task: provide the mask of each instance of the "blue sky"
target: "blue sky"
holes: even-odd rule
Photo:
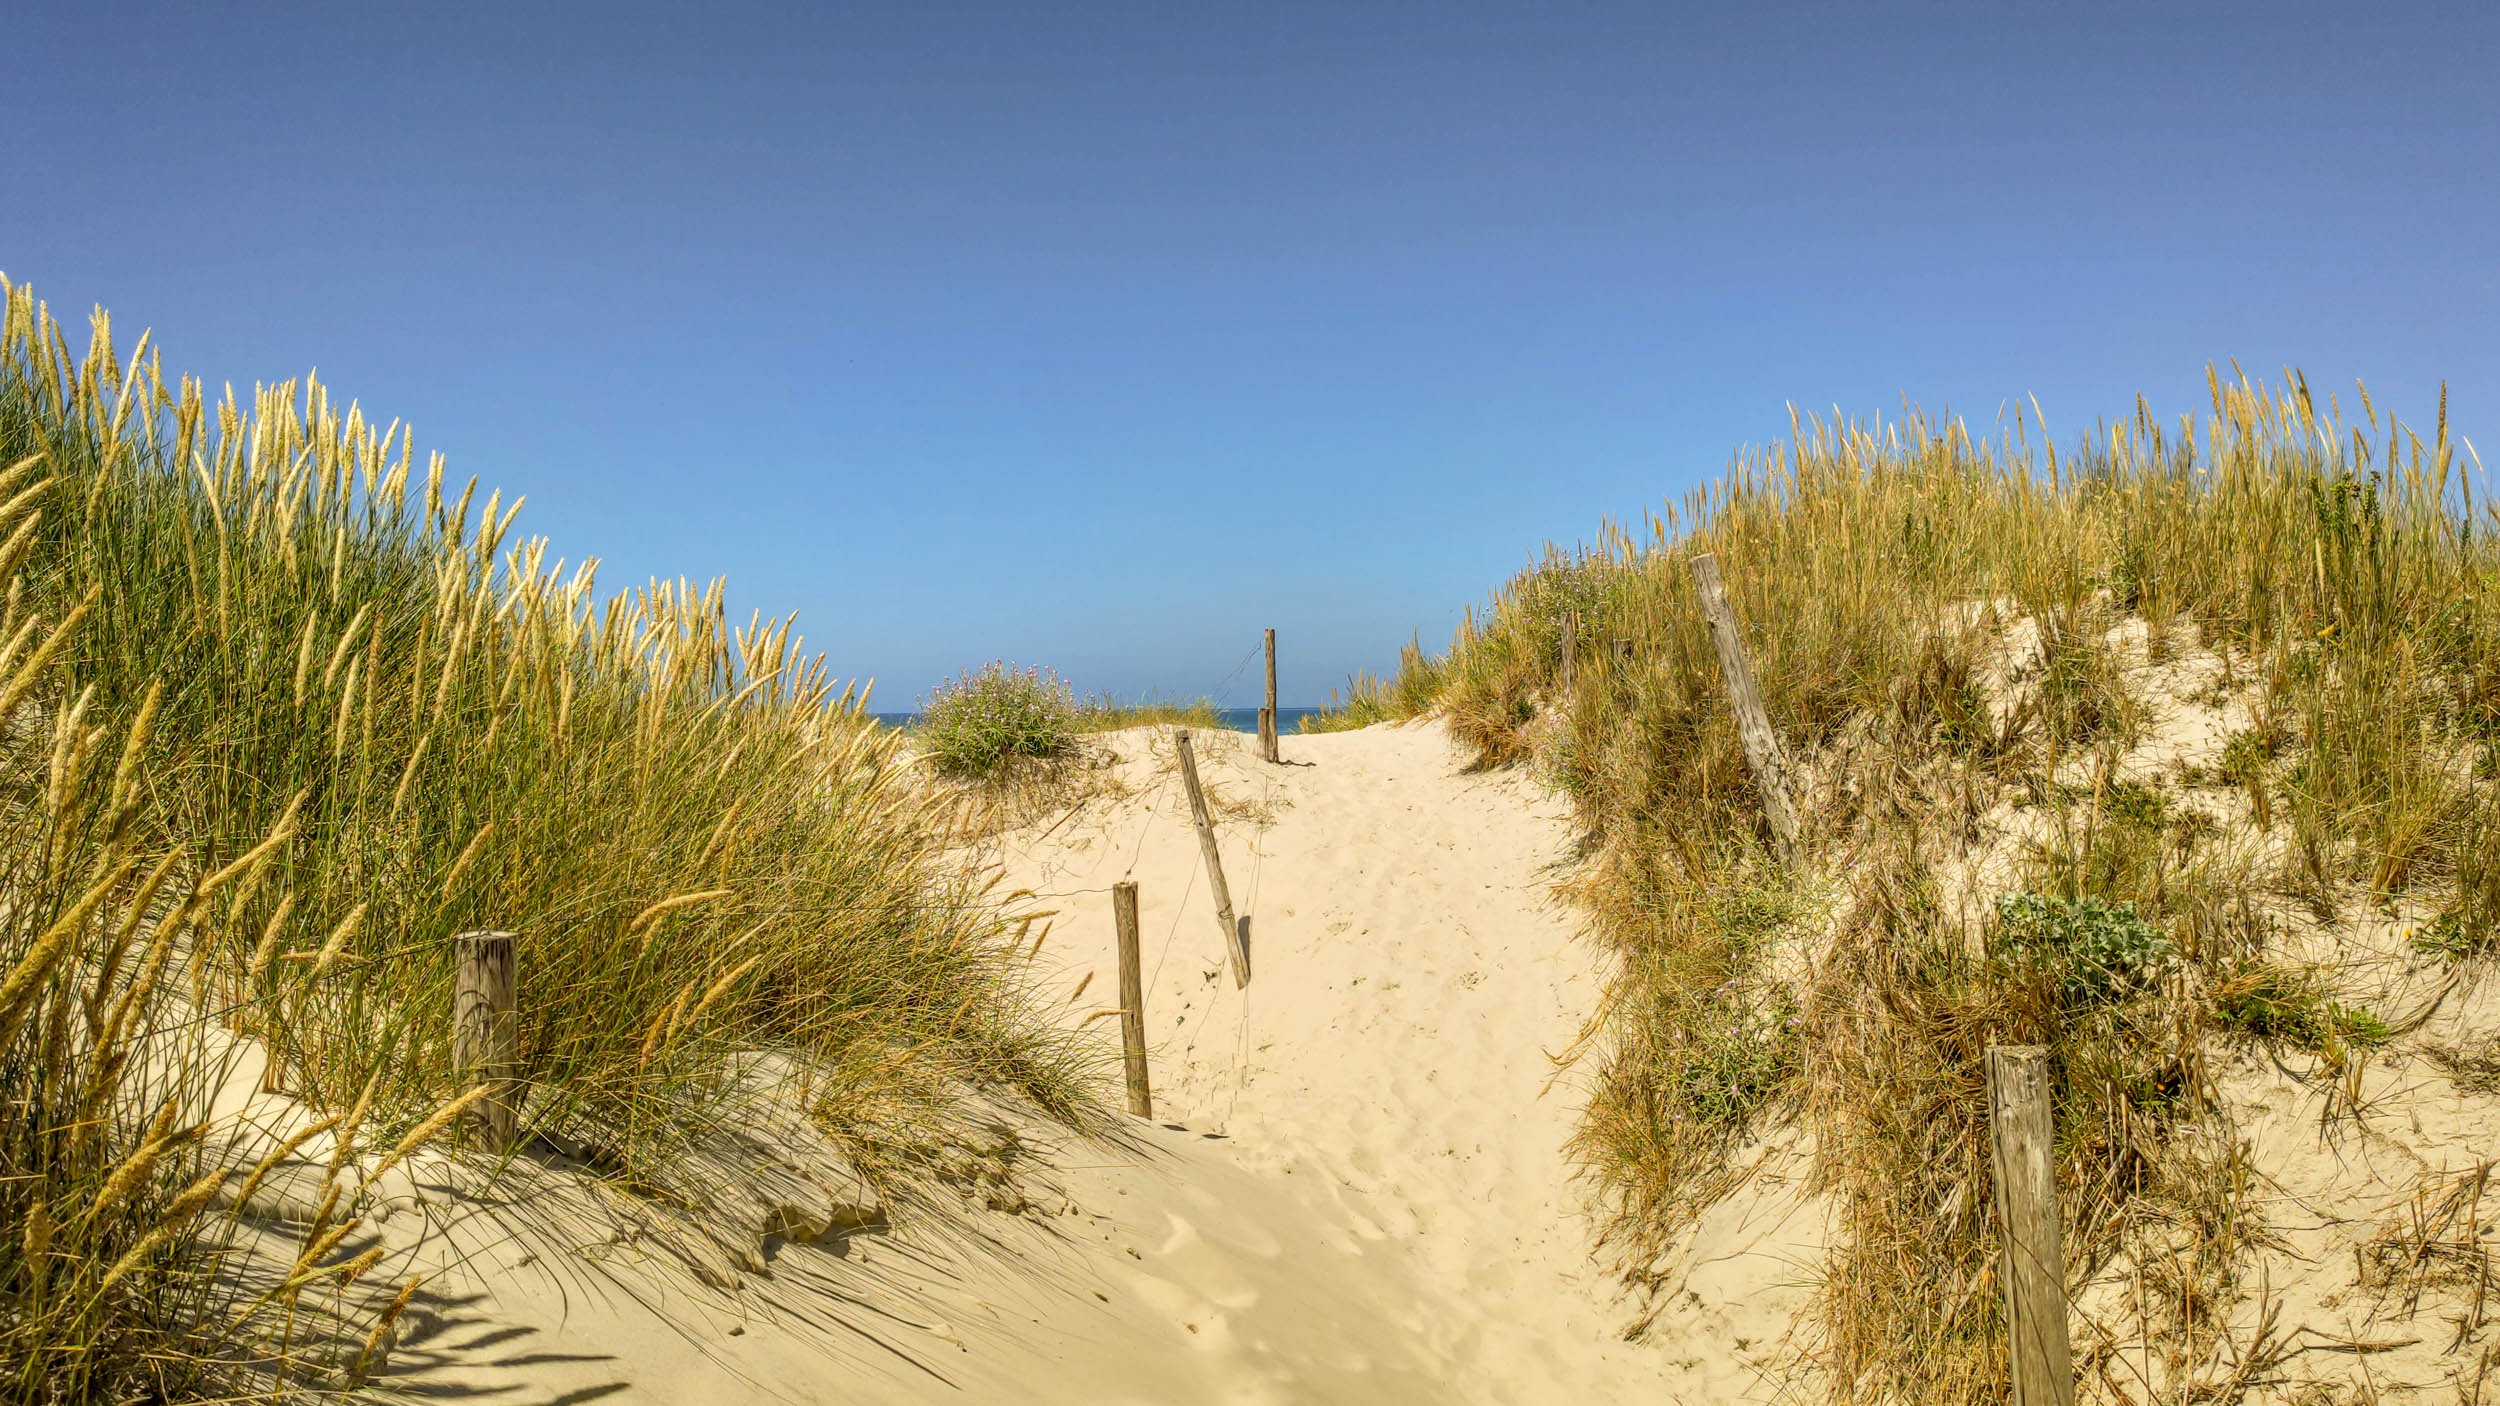
[[[1285,702],[1317,702],[1353,668],[1386,666],[1413,630],[1430,642],[1538,549],[1671,498],[1787,428],[1787,404],[1891,412],[1906,398],[1989,424],[2012,398],[2036,395],[2062,439],[2146,393],[2165,414],[2202,407],[2204,364],[2291,365],[2427,424],[2442,378],[2459,428],[2500,451],[2500,6],[916,5],[46,6],[11,15],[0,149],[0,268],[68,312],[102,301],[126,336],[154,327],[170,366],[246,386],[308,369],[528,506],[520,521],[621,587],[654,574],[730,577],[736,608],[797,609],[808,640],[898,708],[945,674],[996,656],[1055,666],[1084,689],[1193,695],[1217,685],[1268,624],[1281,631]]]

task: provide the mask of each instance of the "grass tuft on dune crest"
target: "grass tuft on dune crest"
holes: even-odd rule
[[[1419,640],[1411,640],[1402,650],[1400,668],[1387,680],[1368,673],[1357,674],[1342,692],[1333,689],[1327,709],[1303,715],[1298,731],[1311,734],[1357,729],[1385,722],[1405,721],[1428,713],[1437,703],[1443,682],[1440,663],[1425,651]]]

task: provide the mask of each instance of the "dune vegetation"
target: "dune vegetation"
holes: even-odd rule
[[[210,1125],[223,1045],[185,1036],[208,1028],[267,1046],[275,1088],[319,1113],[341,1148],[391,1149],[449,1134],[452,935],[481,927],[517,932],[526,1126],[632,1187],[647,1187],[710,1116],[725,1055],[770,1048],[809,1070],[810,1111],[839,1137],[994,1087],[1079,1124],[1091,1117],[1088,1058],[1032,1015],[1011,950],[1017,919],[944,855],[942,834],[920,813],[899,743],[780,619],[728,620],[721,587],[662,582],[601,595],[589,563],[570,568],[513,531],[519,504],[446,481],[444,466],[308,379],[237,396],[164,375],[146,339],[124,354],[99,312],[84,353],[21,285],[0,327],[0,640],[0,883],[0,1325],[13,1400],[162,1398],[223,1390],[237,1364],[280,1370],[266,1327],[313,1287],[364,1271],[336,1250],[353,1196],[308,1230],[294,1284],[234,1304],[216,1269],[219,1186],[251,1177]]]
[[[1029,781],[1032,770],[1052,771],[1081,752],[1080,737],[1144,726],[1220,728],[1224,725],[1211,698],[1186,703],[1154,696],[1126,701],[1108,693],[1082,696],[1053,670],[994,661],[945,680],[920,701],[921,709],[909,728],[912,745],[938,775],[958,781],[1006,786]]]
[[[1304,733],[1322,733],[1353,729],[1412,718],[1433,708],[1443,683],[1441,662],[1425,650],[1418,640],[1411,640],[1402,651],[1399,671],[1385,679],[1369,673],[1356,674],[1343,691],[1332,690],[1327,708],[1303,715],[1298,730]]]
[[[2426,443],[2357,393],[2351,415],[2294,376],[2283,390],[2214,378],[2210,413],[2162,424],[2146,408],[2060,452],[2024,414],[1995,442],[1914,416],[1892,425],[1811,422],[1632,534],[1547,557],[1500,589],[1439,658],[1412,651],[1395,682],[1359,681],[1344,724],[1437,710],[1483,765],[1533,764],[1573,801],[1590,858],[1574,893],[1621,967],[1583,1066],[1593,1074],[1577,1150],[1609,1204],[1606,1245],[1632,1283],[1663,1288],[1677,1242],[1769,1156],[1803,1157],[1836,1225],[1802,1353],[1838,1399],[1984,1401],[2005,1390],[1981,1053],[1993,1041],[2053,1051],[2068,1262],[2077,1283],[2132,1262],[2129,1331],[2167,1343],[2126,1387],[2168,1399],[2226,1398],[2206,1376],[2265,1221],[2216,1071],[2251,1045],[2292,1057],[2332,1109],[2349,1106],[2373,1051],[2412,1023],[2342,991],[2331,953],[2354,922],[2402,920],[2415,935],[2404,962],[2436,969],[2489,951],[2500,916],[2500,551],[2442,407]],[[1716,554],[1777,733],[1794,757],[1803,834],[1793,863],[1781,861],[1739,739],[1688,567]],[[2112,1371],[2109,1341],[2079,1341],[2079,1362]],[[2238,1343],[2241,1385],[2275,1347]],[[1577,621],[1576,668],[1563,676],[1565,622]]]

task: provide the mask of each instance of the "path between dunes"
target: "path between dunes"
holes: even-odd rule
[[[1787,1197],[1741,1198],[1704,1230],[1710,1253],[1646,1341],[1622,1341],[1633,1311],[1598,1264],[1565,1147],[1581,1101],[1575,1073],[1556,1066],[1600,1000],[1604,966],[1552,891],[1569,856],[1563,807],[1518,773],[1468,774],[1438,725],[1283,739],[1284,766],[1262,764],[1240,734],[1201,735],[1201,766],[1216,796],[1225,867],[1250,936],[1254,982],[1234,989],[1165,731],[1117,734],[1119,796],[1003,843],[1004,889],[1028,888],[1057,913],[1036,967],[1070,1025],[1119,1002],[1110,885],[1138,881],[1156,1117],[1134,1152],[1069,1145],[1038,1215],[983,1214],[950,1232],[778,1247],[771,1272],[740,1309],[633,1294],[612,1283],[516,1270],[487,1275],[501,1332],[472,1352],[443,1332],[439,1363],[401,1380],[531,1400],[796,1401],[1186,1403],[1597,1403],[1766,1399],[1777,1389],[1757,1374],[1802,1306],[1807,1245]],[[1117,1020],[1087,1026],[1116,1047]]]

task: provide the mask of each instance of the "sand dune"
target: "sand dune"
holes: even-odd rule
[[[1777,1184],[1720,1209],[1680,1309],[1637,1345],[1621,1337],[1634,1313],[1591,1257],[1591,1232],[1563,1150],[1580,1098],[1558,1063],[1600,1000],[1601,963],[1551,892],[1571,859],[1563,811],[1519,774],[1467,775],[1442,730],[1429,725],[1284,740],[1285,766],[1264,765],[1229,733],[1201,741],[1232,889],[1251,936],[1254,982],[1233,988],[1165,732],[1110,737],[1109,795],[998,842],[992,858],[1057,914],[1036,962],[1046,990],[1076,1024],[1118,1000],[1110,885],[1139,882],[1157,1117],[1125,1147],[1072,1142],[1027,1125],[1015,1189],[952,1217],[897,1217],[898,1228],[764,1242],[730,1294],[666,1272],[664,1256],[494,1253],[442,1281],[393,1360],[393,1385],[420,1393],[489,1391],[511,1401],[664,1400],[679,1406],[748,1400],[924,1402],[1647,1402],[1768,1396],[1757,1374],[1800,1304],[1814,1226]],[[1116,1019],[1086,1025],[1114,1049]]]
[[[1436,724],[1284,740],[1286,765],[1259,763],[1233,734],[1203,737],[1200,754],[1256,976],[1234,988],[1166,732],[1106,738],[1091,800],[994,839],[968,862],[1002,866],[1001,890],[1056,914],[1033,960],[1038,996],[1112,1055],[1117,1038],[1112,884],[1139,883],[1156,1117],[1091,1143],[978,1095],[955,1111],[933,1204],[882,1207],[821,1132],[780,1108],[771,1066],[754,1064],[757,1105],[694,1163],[720,1203],[698,1225],[621,1195],[586,1171],[535,1160],[496,1178],[427,1153],[379,1183],[364,1232],[393,1252],[369,1293],[430,1273],[391,1353],[386,1390],[514,1401],[1220,1403],[1569,1403],[1820,1399],[1829,1384],[1785,1378],[1823,1251],[1820,1204],[1804,1190],[1800,1130],[1778,1130],[1743,1154],[1751,1177],[1702,1215],[1654,1301],[1627,1302],[1603,1268],[1565,1148],[1583,1095],[1562,1060],[1600,1002],[1606,971],[1554,890],[1573,873],[1562,806],[1521,770],[1471,775]],[[2482,1264],[2497,991],[2412,951],[2423,913],[2391,908],[2307,934],[2404,1036],[2343,1081],[2243,1042],[2216,1050],[2236,1166],[2260,1182],[2258,1263],[2243,1268],[2209,1347],[2301,1382],[2401,1399],[2475,1399],[2492,1360],[2480,1347]],[[2167,1263],[2160,1239],[2087,1273],[2075,1302],[2092,1388],[2158,1376],[2143,1283]],[[324,1145],[257,1196],[277,1244],[320,1197]],[[2153,744],[2167,755],[2211,751],[2222,734],[2179,705]],[[2247,1376],[2230,1364],[2170,1361],[2169,1369]],[[247,1059],[228,1086],[258,1089]],[[303,1113],[278,1099],[271,1127]],[[1622,1330],[1656,1311],[1640,1342]]]

